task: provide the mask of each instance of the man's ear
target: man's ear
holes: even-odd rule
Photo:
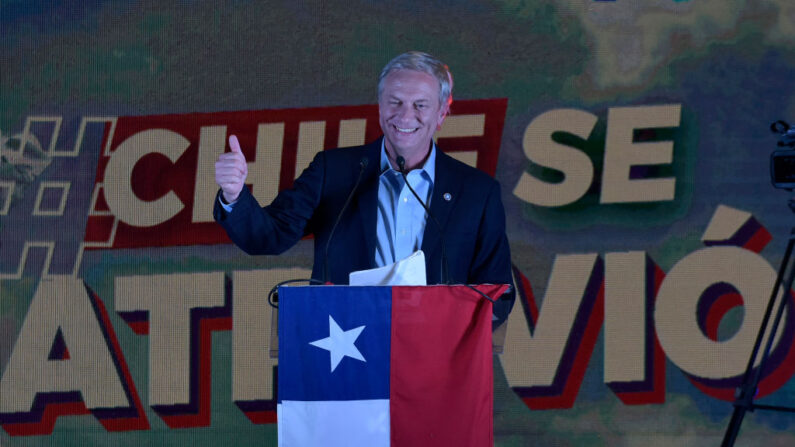
[[[449,114],[450,110],[450,105],[452,101],[449,101],[448,103],[441,108],[439,118],[437,122],[436,131],[440,130],[445,119],[448,114]]]

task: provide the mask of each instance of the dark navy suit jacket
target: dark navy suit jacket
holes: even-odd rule
[[[215,199],[214,217],[224,228],[232,241],[246,252],[253,255],[282,253],[308,234],[314,234],[314,261],[312,278],[323,279],[326,248],[331,230],[360,173],[360,162],[365,157],[368,161],[356,194],[342,216],[328,248],[328,282],[347,285],[349,272],[374,268],[376,236],[376,215],[380,170],[381,138],[367,145],[321,151],[295,181],[292,188],[280,192],[270,205],[262,208],[247,188],[243,189],[232,211],[228,214]],[[431,212],[443,229],[451,284],[512,284],[510,252],[505,230],[505,215],[498,182],[483,172],[458,161],[437,150],[435,177],[430,205]],[[438,227],[428,218],[421,248],[425,254],[428,285],[442,283],[441,273],[442,251]],[[512,286],[511,291],[494,304],[495,326],[505,320],[513,304],[515,294]]]

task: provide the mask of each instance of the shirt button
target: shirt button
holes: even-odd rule
[[[403,198],[404,203],[406,203],[408,200],[408,198],[406,197]]]

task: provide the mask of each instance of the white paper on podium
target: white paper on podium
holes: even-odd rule
[[[395,285],[427,285],[425,259],[424,254],[422,250],[418,250],[407,257],[401,260],[389,265],[373,269],[351,272],[349,276],[349,285],[354,286]]]

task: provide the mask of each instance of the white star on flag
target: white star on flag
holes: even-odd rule
[[[333,372],[344,357],[350,357],[365,362],[367,362],[354,344],[360,334],[365,327],[364,325],[344,332],[330,314],[329,316],[329,337],[308,343],[319,348],[329,351],[330,357],[331,372]]]

